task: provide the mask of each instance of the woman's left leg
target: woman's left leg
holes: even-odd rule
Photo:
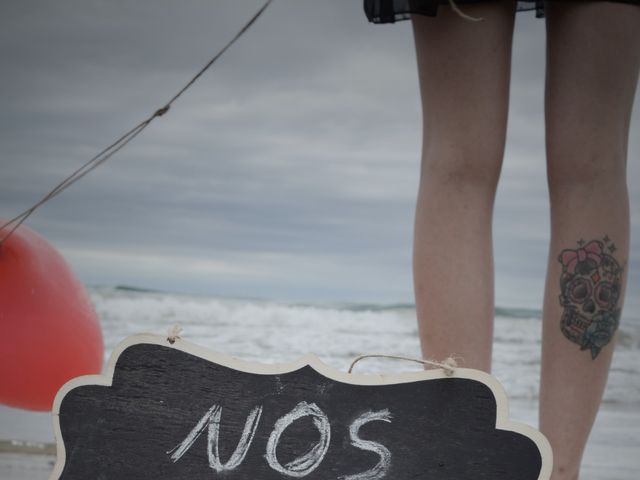
[[[552,480],[574,480],[578,479],[581,456],[598,409],[607,378],[624,296],[629,245],[629,203],[626,181],[627,148],[631,114],[640,66],[640,7],[617,2],[550,2],[547,7],[547,74],[545,106],[548,175],[551,205],[551,244],[544,306],[542,368],[540,399],[540,428],[549,440],[554,452],[554,469]]]

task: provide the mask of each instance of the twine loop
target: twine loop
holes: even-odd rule
[[[442,369],[445,375],[449,377],[455,373],[455,369],[459,366],[457,362],[453,356],[448,357],[443,362],[439,362],[431,360],[392,355],[378,354],[365,354],[357,357],[353,360],[347,372],[351,374],[355,365],[362,360],[368,358],[385,358],[399,360],[409,361]]]

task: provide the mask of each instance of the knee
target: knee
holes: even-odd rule
[[[613,188],[619,188],[626,185],[626,156],[625,152],[613,149],[609,153],[595,150],[587,151],[578,147],[572,152],[561,153],[557,152],[547,152],[547,179],[551,196],[570,194],[581,191],[607,191]]]
[[[470,149],[453,148],[445,150],[441,149],[429,151],[423,154],[421,168],[421,183],[435,183],[441,186],[461,189],[472,188],[479,188],[485,190],[495,191],[500,174],[502,159],[502,152],[484,152],[480,149],[476,150]]]

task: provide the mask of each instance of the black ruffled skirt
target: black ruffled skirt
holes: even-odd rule
[[[377,23],[393,23],[397,21],[409,19],[412,13],[421,14],[431,16],[437,16],[438,5],[449,5],[449,0],[364,0],[364,10],[370,22]],[[535,9],[537,18],[541,18],[545,16],[544,7],[545,0],[517,0],[517,11],[526,11]],[[462,7],[464,4],[473,3],[478,3],[487,0],[454,0],[455,4]],[[622,3],[634,4],[640,6],[640,0],[612,0]],[[582,1],[580,0],[562,0],[565,1]]]

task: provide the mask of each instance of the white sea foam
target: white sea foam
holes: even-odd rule
[[[152,332],[164,335],[171,324],[180,323],[184,328],[182,337],[211,349],[249,360],[264,362],[278,362],[292,360],[308,352],[314,352],[326,363],[345,371],[357,354],[375,352],[419,356],[415,311],[411,306],[340,305],[332,306],[289,305],[255,300],[234,300],[92,288],[90,294],[102,322],[107,357],[118,342],[130,335],[141,332]],[[600,412],[584,456],[583,478],[593,480],[637,480],[640,462],[636,453],[640,444],[640,346],[638,331],[630,328],[629,322],[623,324],[605,396],[605,404]],[[540,337],[540,313],[535,311],[496,309],[494,371],[510,398],[511,419],[537,425],[536,403],[538,386]],[[52,442],[53,436],[50,414],[23,411],[0,405],[0,438]],[[0,453],[0,478],[10,480],[45,480],[51,469],[51,457]],[[414,370],[421,367],[410,363],[371,359],[358,364],[356,370],[365,372]]]
[[[411,306],[380,307],[374,306],[316,306],[285,304],[266,301],[211,298],[173,294],[94,288],[89,291],[102,323],[107,357],[118,342],[130,335],[142,332],[166,334],[168,327],[179,322],[184,329],[183,337],[208,348],[248,360],[268,363],[291,361],[311,351],[326,363],[345,371],[353,358],[364,353],[381,353],[420,357],[420,352],[414,310]],[[512,400],[537,400],[540,356],[541,323],[538,312],[533,311],[498,309],[495,327],[494,360],[494,374],[501,382]],[[640,405],[640,342],[637,330],[623,325],[604,398],[605,403]],[[413,370],[422,368],[418,365],[373,359],[358,364],[357,369],[364,372]]]

